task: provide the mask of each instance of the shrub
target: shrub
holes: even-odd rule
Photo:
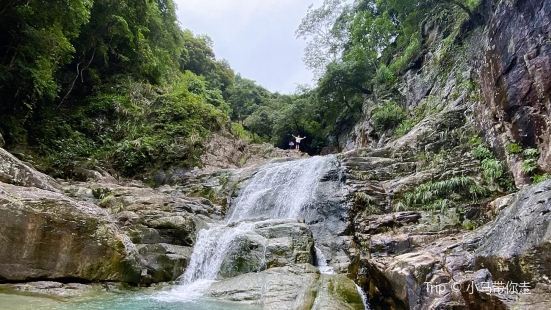
[[[382,132],[392,129],[396,128],[406,117],[406,113],[405,109],[396,103],[391,101],[389,101],[384,104],[376,108],[373,112],[371,116],[372,121],[374,126],[377,131]]]
[[[494,182],[500,178],[504,175],[504,169],[502,164],[499,160],[492,158],[487,158],[483,160],[482,159],[481,165],[482,167],[483,177],[490,182]]]
[[[438,181],[434,181],[422,184],[412,191],[405,193],[403,197],[400,205],[415,209],[433,210],[438,209],[442,210],[450,206],[456,205],[458,202],[478,199],[487,195],[488,191],[482,187],[471,177],[458,176],[446,180]]]
[[[487,148],[484,145],[480,144],[481,145],[477,145],[472,151],[472,154],[476,159],[481,160],[490,159],[488,158],[493,158],[493,153]]]
[[[240,139],[245,140],[243,141],[251,142],[255,140],[253,134],[245,129],[241,124],[232,121],[230,130],[232,134]]]
[[[535,184],[537,184],[551,179],[551,174],[547,173],[544,174],[536,175],[532,177],[532,182]]]
[[[417,124],[416,120],[409,118],[404,120],[403,120],[396,129],[395,132],[395,136],[398,137],[404,136],[406,134]]]
[[[411,40],[401,56],[396,59],[389,67],[390,71],[394,72],[394,74],[398,74],[407,67],[414,57],[418,55],[421,49],[421,42],[419,34],[414,34]]]
[[[528,158],[530,159],[525,159],[522,163],[521,169],[523,173],[530,175],[538,169],[537,160],[532,158]]]
[[[540,153],[539,152],[537,149],[533,148],[529,148],[523,151],[523,156],[528,159],[536,159],[538,158]]]
[[[396,75],[384,64],[382,64],[377,70],[375,79],[377,83],[382,84],[388,84],[393,83],[396,79]]]
[[[522,148],[519,144],[515,143],[509,143],[508,145],[507,143],[506,149],[507,153],[512,154],[518,154],[522,153]]]

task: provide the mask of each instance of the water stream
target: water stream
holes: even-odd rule
[[[215,224],[208,228],[200,231],[190,259],[190,263],[181,279],[181,284],[162,296],[162,300],[187,300],[201,295],[217,277],[225,257],[237,238],[255,229],[255,224],[267,219],[299,219],[303,209],[312,198],[323,175],[328,171],[331,158],[318,156],[306,159],[268,164],[260,169],[250,180],[240,193],[223,224]]]
[[[306,159],[268,164],[260,169],[248,182],[246,186],[242,189],[223,223],[214,225],[200,231],[192,253],[190,263],[181,279],[180,285],[161,295],[162,301],[181,301],[192,300],[202,295],[217,278],[226,254],[230,252],[232,246],[236,246],[236,240],[241,236],[254,230],[256,225],[267,219],[301,219],[308,203],[311,203],[321,180],[331,167],[332,156],[319,156]],[[318,267],[321,273],[330,275],[335,273],[321,250],[317,246],[315,249]],[[359,290],[367,310],[367,302],[364,293]]]
[[[260,169],[240,192],[223,222],[214,224],[199,232],[191,257],[190,262],[178,285],[168,290],[147,294],[128,295],[109,298],[93,299],[89,301],[70,305],[76,309],[254,309],[246,305],[229,304],[204,297],[206,290],[217,280],[226,255],[238,242],[239,237],[254,230],[257,225],[263,225],[267,220],[280,219],[291,219],[298,220],[304,217],[306,209],[313,200],[322,178],[331,168],[333,156],[319,156],[306,159],[268,164]],[[315,251],[318,268],[322,274],[331,275],[335,273],[321,249],[316,246]],[[363,292],[359,289],[367,309],[369,309]],[[66,304],[59,307],[49,307],[48,309],[65,309]],[[18,309],[28,309],[22,306]]]

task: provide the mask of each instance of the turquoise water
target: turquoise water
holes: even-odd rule
[[[227,310],[249,310],[260,309],[260,307],[244,305],[228,302],[219,301],[211,299],[199,299],[191,301],[169,302],[156,299],[152,295],[136,293],[120,294],[113,294],[82,299],[70,299],[65,301],[42,297],[7,294],[0,293],[0,309],[5,310],[147,310]]]

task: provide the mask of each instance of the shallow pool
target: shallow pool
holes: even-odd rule
[[[248,310],[261,309],[257,306],[251,306],[205,298],[196,299],[191,301],[164,301],[156,298],[155,294],[141,293],[108,294],[92,297],[65,300],[42,297],[24,295],[0,293],[0,309],[5,310],[131,310],[162,310],[220,310],[224,309],[233,310]]]

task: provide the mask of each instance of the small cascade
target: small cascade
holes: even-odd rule
[[[319,270],[321,274],[331,275],[335,274],[334,268],[328,265],[327,262],[326,258],[321,250],[317,247],[315,247],[316,261]],[[356,284],[356,289],[362,300],[363,305],[365,310],[369,310],[370,308],[367,296],[360,287]]]
[[[365,310],[369,310],[371,309],[369,304],[368,301],[367,295],[365,293],[361,288],[361,287],[356,284],[356,288],[358,293],[361,297],[363,305]]]
[[[228,223],[238,222],[248,220],[256,220],[269,218],[274,219],[298,219],[303,208],[312,198],[319,183],[321,178],[327,170],[328,162],[331,157],[322,157],[318,156],[307,159],[270,164],[259,170],[253,177],[237,199],[235,206],[227,219]]]
[[[333,274],[335,273],[333,267],[329,266],[327,262],[327,260],[322,251],[317,247],[315,247],[315,253],[317,261],[317,265],[320,272],[320,273],[325,274]]]
[[[183,284],[189,284],[197,280],[215,280],[225,257],[225,253],[227,253],[232,245],[234,240],[238,237],[254,229],[254,224],[246,222],[235,225],[232,227],[223,225],[215,226],[208,229],[201,230],[197,239],[190,262],[182,280]]]
[[[164,300],[188,300],[199,297],[217,278],[226,255],[239,237],[253,230],[257,222],[267,219],[299,219],[304,208],[312,199],[322,178],[329,169],[332,156],[318,156],[306,159],[268,164],[260,169],[251,179],[239,195],[230,213],[226,216],[225,223],[212,226],[200,231],[191,256],[190,263],[181,279],[181,285],[159,297]],[[332,268],[327,266],[327,262],[321,251],[317,255],[319,262],[325,272],[333,272]]]

